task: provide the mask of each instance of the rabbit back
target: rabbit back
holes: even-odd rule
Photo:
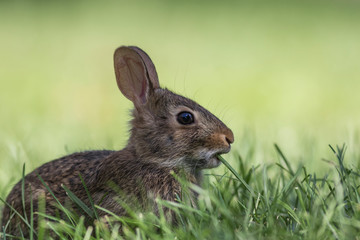
[[[40,196],[45,198],[46,202],[46,214],[54,216],[57,209],[53,204],[55,200],[52,195],[41,181],[39,175],[59,201],[63,204],[67,197],[66,192],[62,186],[65,185],[81,199],[85,199],[86,192],[79,176],[80,174],[85,180],[90,179],[90,175],[94,173],[101,160],[115,152],[108,150],[100,150],[98,151],[90,151],[75,153],[52,161],[44,164],[25,176],[24,179],[24,202],[25,210],[24,212],[22,198],[22,179],[13,187],[5,202],[10,205],[15,210],[25,218],[30,218],[31,202],[32,199],[33,212],[38,211],[38,199]],[[6,225],[10,218],[10,223],[7,232],[19,236],[19,226],[26,236],[27,228],[18,214],[14,214],[11,208],[7,205],[5,205],[2,218],[2,226]],[[37,226],[37,215],[34,215],[34,226]]]
[[[46,204],[45,214],[52,216],[60,215],[62,219],[66,217],[63,212],[55,206],[56,201],[53,196],[39,178],[39,175],[61,204],[71,208],[80,214],[84,214],[74,203],[70,201],[62,185],[64,185],[74,193],[81,201],[90,206],[89,198],[84,186],[79,176],[81,175],[94,203],[118,215],[125,215],[126,213],[120,202],[126,202],[126,204],[140,210],[149,210],[157,213],[158,209],[154,201],[156,197],[170,201],[175,201],[181,194],[181,187],[178,181],[174,178],[173,173],[179,173],[170,168],[160,166],[159,164],[145,161],[135,158],[135,153],[126,148],[120,151],[91,151],[72,154],[47,163],[41,166],[25,176],[24,180],[25,184],[24,187],[25,211],[23,211],[22,194],[22,179],[16,184],[6,199],[7,203],[25,218],[25,215],[30,218],[31,200],[33,205],[33,212],[38,211],[38,199],[41,197],[45,198]],[[5,206],[2,219],[2,224],[6,225],[10,218],[10,223],[6,231],[11,234],[17,236],[21,235],[20,230],[25,237],[29,234],[28,228],[18,215],[13,213],[9,207]],[[163,209],[166,215],[173,220],[172,213],[168,209]],[[37,215],[34,215],[34,226],[38,225]],[[196,183],[196,179],[188,176],[190,182]],[[106,215],[106,212],[98,211],[99,216]]]

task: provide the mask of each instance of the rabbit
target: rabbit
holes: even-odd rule
[[[24,197],[25,211],[22,202],[22,179],[15,185],[6,200],[2,220],[2,226],[9,225],[5,228],[7,233],[18,236],[22,234],[26,237],[29,233],[29,228],[13,210],[14,208],[21,216],[29,218],[30,214],[30,205],[32,201],[34,213],[38,208],[38,198],[43,197],[46,203],[46,215],[56,215],[59,211],[55,204],[54,195],[61,204],[69,203],[69,199],[63,186],[67,187],[84,203],[89,204],[89,193],[94,203],[120,216],[127,213],[119,202],[119,198],[130,204],[137,201],[140,210],[144,210],[149,207],[158,214],[155,202],[155,198],[171,201],[175,201],[177,197],[181,195],[182,188],[174,174],[184,174],[186,181],[197,185],[201,184],[202,169],[216,168],[221,163],[218,156],[229,152],[234,139],[233,132],[221,121],[214,115],[194,101],[174,93],[168,89],[160,87],[157,72],[151,59],[143,50],[134,46],[121,46],[114,51],[114,64],[116,79],[118,87],[124,96],[134,103],[132,114],[130,137],[125,148],[118,151],[102,150],[80,152],[71,154],[44,164],[24,177]],[[51,190],[51,193],[41,181],[39,175]],[[34,218],[35,230],[37,227],[37,214]],[[80,174],[87,188],[87,192],[79,176]],[[107,213],[100,211],[98,215],[103,216]],[[121,193],[115,190],[110,185],[115,186]]]

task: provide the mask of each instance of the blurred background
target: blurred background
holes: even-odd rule
[[[94,149],[120,149],[125,145],[128,135],[129,110],[133,106],[117,89],[113,69],[112,54],[119,45],[137,45],[148,53],[156,65],[162,86],[196,100],[222,119],[236,133],[233,152],[225,158],[234,161],[237,153],[254,163],[273,163],[278,161],[272,144],[277,143],[294,164],[302,163],[315,170],[328,166],[321,158],[334,160],[328,145],[347,143],[350,163],[357,164],[360,154],[359,142],[360,110],[360,2],[356,1],[186,1],[94,1],[55,1],[9,0],[0,2],[0,186],[0,196],[4,196],[21,176],[23,162],[28,172],[45,162],[75,151]]]

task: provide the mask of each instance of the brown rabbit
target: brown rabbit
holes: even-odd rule
[[[103,207],[119,215],[126,213],[119,203],[119,197],[126,202],[130,203],[129,199],[136,200],[142,208],[149,207],[157,211],[153,200],[157,197],[165,200],[174,201],[176,197],[181,195],[181,185],[173,176],[172,172],[185,174],[187,180],[195,184],[199,184],[201,180],[201,170],[216,167],[220,164],[218,155],[229,152],[231,143],[235,140],[232,131],[215,116],[195,102],[172,92],[166,89],[160,88],[157,73],[153,63],[147,54],[137,47],[128,47],[122,46],[114,52],[114,64],[117,84],[122,94],[134,103],[131,135],[126,147],[119,151],[91,151],[75,153],[47,163],[34,170],[25,177],[25,211],[23,210],[21,181],[17,183],[8,196],[6,202],[22,215],[30,216],[30,204],[32,199],[35,212],[38,206],[37,201],[40,196],[44,196],[46,201],[46,214],[55,215],[58,210],[54,205],[55,200],[38,177],[40,176],[59,201],[63,204],[69,200],[62,185],[67,186],[80,200],[89,205],[89,198],[79,176],[81,175],[95,204],[99,204]],[[9,222],[5,232],[13,235],[28,234],[28,227],[6,204],[3,214],[2,222],[4,226]],[[119,189],[122,194],[117,193],[109,183]],[[37,226],[36,214],[33,225]],[[100,217],[106,212],[99,212]]]

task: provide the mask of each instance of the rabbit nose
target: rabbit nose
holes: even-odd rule
[[[234,137],[233,133],[230,129],[226,129],[228,130],[224,133],[224,137],[226,141],[229,145],[233,143],[234,141]]]

